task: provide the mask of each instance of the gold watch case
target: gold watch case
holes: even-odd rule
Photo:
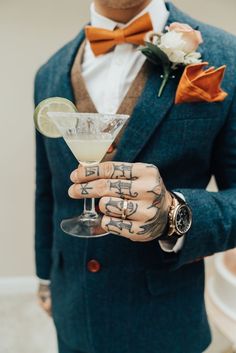
[[[172,204],[170,208],[168,217],[169,219],[169,225],[168,236],[172,237],[170,236],[176,235],[180,237],[187,233],[191,227],[192,223],[192,212],[189,206],[182,200],[180,202],[180,198],[176,198],[178,197],[176,195],[171,193],[172,199]],[[182,213],[183,215],[183,213],[187,214],[187,218],[186,223],[184,227],[184,229],[181,229],[178,223],[178,216]]]

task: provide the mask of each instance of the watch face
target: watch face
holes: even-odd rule
[[[190,209],[187,205],[183,205],[179,207],[176,217],[176,228],[180,234],[184,234],[190,229],[192,222],[192,213]]]

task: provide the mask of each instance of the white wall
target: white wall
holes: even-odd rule
[[[1,119],[0,136],[0,226],[0,276],[30,275],[34,272],[33,249],[33,203],[34,181],[34,131],[32,115],[33,107],[32,103],[33,87],[33,79],[37,68],[58,48],[76,35],[82,24],[88,17],[88,11],[85,1],[25,0],[1,0],[0,5],[0,114]]]
[[[69,0],[65,1],[55,0],[0,0],[0,115],[1,119],[0,136],[0,276],[11,276],[30,275],[34,273],[33,248],[33,203],[34,181],[34,132],[32,115],[33,109],[32,101],[33,87],[33,79],[36,69],[58,48],[76,35],[82,24],[88,20],[88,0]],[[176,0],[175,3],[195,16],[216,24],[236,33],[235,16],[236,0],[198,0],[194,1],[186,0]]]

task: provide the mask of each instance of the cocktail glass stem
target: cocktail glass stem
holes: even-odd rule
[[[95,199],[94,198],[90,199],[84,199],[84,208],[83,213],[79,216],[69,219],[63,220],[61,223],[61,227],[64,232],[71,235],[84,238],[93,237],[98,237],[103,236],[108,233],[101,227],[102,218],[102,214],[97,213],[95,207]]]
[[[98,216],[98,214],[95,209],[95,200],[94,198],[88,199],[85,198],[84,201],[84,210],[82,216],[81,214],[81,218],[86,219],[97,218]]]

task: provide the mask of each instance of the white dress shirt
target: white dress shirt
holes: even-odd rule
[[[105,113],[116,113],[128,90],[147,58],[137,49],[135,45],[127,43],[117,45],[114,50],[104,55],[95,56],[92,51],[88,41],[85,46],[84,59],[82,65],[82,73],[89,93],[98,112]],[[130,22],[144,14],[149,12],[152,21],[153,27],[155,31],[163,31],[169,14],[165,5],[164,0],[152,0],[150,4],[138,15]],[[91,12],[91,25],[97,27],[110,30],[113,30],[117,27],[121,28],[127,26],[109,19],[97,13],[93,3],[90,10]]]
[[[87,89],[98,112],[103,113],[116,113],[131,85],[147,58],[137,49],[135,45],[127,43],[117,45],[114,50],[103,55],[95,56],[92,50],[89,42],[86,42],[84,56],[81,70]],[[151,18],[153,28],[155,32],[160,32],[164,30],[169,14],[165,4],[164,0],[152,0],[140,13],[127,24],[123,24],[116,22],[101,15],[96,10],[93,2],[90,9],[92,26],[110,30],[113,30],[117,27],[121,28],[126,26],[135,19],[148,12]],[[162,249],[166,252],[177,252],[183,247],[184,236],[175,243],[164,241],[159,242]]]

